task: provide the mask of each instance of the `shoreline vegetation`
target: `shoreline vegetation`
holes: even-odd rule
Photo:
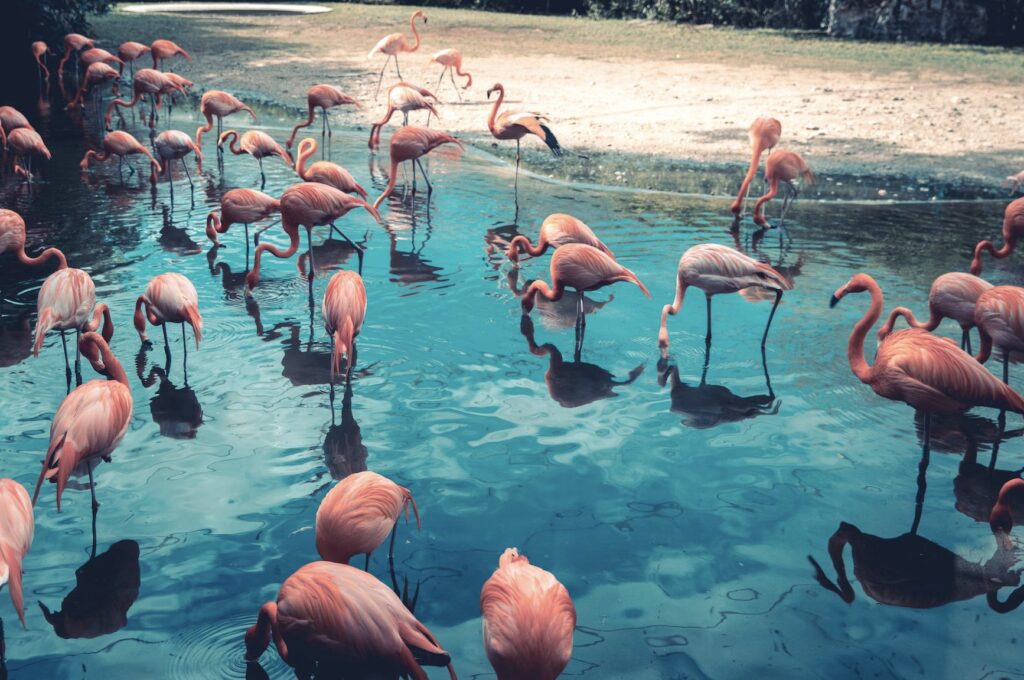
[[[523,143],[523,168],[554,178],[614,186],[713,195],[734,194],[750,157],[746,130],[757,115],[771,115],[783,121],[781,146],[801,153],[822,180],[803,195],[808,198],[923,200],[1008,197],[1004,177],[1024,169],[1024,95],[1015,84],[1024,79],[1024,50],[973,46],[843,41],[804,31],[746,30],[642,21],[507,14],[428,7],[421,50],[401,58],[404,79],[434,90],[441,67],[427,64],[433,51],[459,48],[475,83],[460,102],[447,78],[436,92],[442,100],[440,126],[467,142],[514,163],[514,144],[495,144],[485,125],[491,104],[483,93],[496,81],[507,86],[510,108],[543,112],[565,148],[576,153],[555,160],[541,144]],[[171,65],[203,88],[254,94],[293,110],[305,107],[305,90],[316,82],[331,82],[361,100],[367,109],[332,115],[342,125],[365,131],[385,107],[383,94],[374,102],[374,91],[382,62],[367,60],[367,52],[382,35],[406,29],[413,6],[332,4],[332,13],[311,16],[221,15],[134,15],[116,11],[92,19],[94,36],[107,43],[122,35],[144,42],[169,36],[197,56],[196,62]],[[398,80],[392,65],[385,74],[385,84]]]

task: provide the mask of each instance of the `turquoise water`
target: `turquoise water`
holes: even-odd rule
[[[983,594],[925,609],[878,604],[855,580],[850,605],[816,583],[808,554],[834,579],[826,544],[842,521],[885,539],[910,531],[918,489],[919,425],[909,407],[878,398],[849,373],[845,339],[869,301],[854,295],[830,311],[828,297],[857,270],[873,273],[892,304],[907,304],[923,316],[929,283],[941,272],[966,269],[973,242],[998,233],[1005,201],[895,203],[798,201],[787,219],[794,242],[783,249],[771,233],[757,252],[794,279],[776,315],[766,354],[769,387],[758,344],[770,305],[732,294],[714,300],[715,338],[704,385],[704,301],[695,293],[671,323],[672,357],[661,363],[656,341],[660,306],[672,299],[677,258],[694,243],[732,243],[726,200],[584,188],[521,175],[517,220],[511,169],[479,151],[435,153],[428,163],[435,193],[393,197],[384,206],[385,227],[354,211],[337,224],[367,248],[363,272],[369,303],[350,394],[339,390],[332,415],[328,384],[328,349],[318,306],[331,272],[356,265],[350,250],[318,228],[313,312],[294,260],[267,258],[253,299],[244,297],[245,249],[240,225],[221,237],[227,247],[212,253],[203,232],[206,214],[230,187],[260,187],[255,160],[230,156],[218,171],[212,138],[193,193],[176,167],[173,206],[165,181],[152,194],[144,172],[121,180],[113,163],[83,178],[76,163],[101,134],[53,107],[46,115],[28,110],[55,155],[31,189],[8,175],[0,185],[0,205],[20,211],[29,225],[29,251],[54,243],[91,275],[118,328],[111,346],[130,374],[136,409],[128,435],[96,474],[98,567],[86,570],[55,631],[35,602],[60,611],[91,551],[92,535],[88,488],[70,488],[58,515],[49,485],[36,508],[36,539],[24,565],[28,629],[21,629],[5,594],[0,597],[10,677],[243,677],[243,632],[286,577],[316,556],[313,529],[316,507],[336,478],[359,469],[375,470],[410,488],[420,508],[423,530],[399,525],[394,581],[418,594],[414,612],[435,633],[462,678],[491,676],[480,639],[479,592],[504,547],[515,546],[566,584],[579,612],[574,653],[566,678],[875,677],[979,678],[1021,675],[1018,615],[995,613]],[[35,297],[48,270],[29,270],[7,255],[0,262],[3,320],[0,330],[0,474],[34,485],[52,417],[66,391],[59,339],[52,335],[37,360],[29,356]],[[993,472],[987,470],[997,414],[983,411],[964,423],[936,423],[919,535],[972,563],[988,561],[996,545],[984,519],[1001,482],[1021,465],[1020,417],[1011,415]],[[551,212],[569,212],[586,221],[651,290],[653,301],[626,284],[587,294],[587,333],[580,362],[573,362],[573,298],[534,312],[532,330],[522,324],[516,289],[547,273],[547,257],[526,261],[515,276],[499,247],[517,232],[533,235]],[[162,337],[145,353],[131,324],[134,301],[151,277],[166,270],[188,275],[199,291],[205,338],[183,372],[180,339],[173,328],[171,369],[164,374]],[[385,184],[384,158],[368,158],[364,132],[335,128],[331,154],[376,196]],[[939,600],[960,596],[956,580],[913,557],[898,560],[894,600],[928,570]],[[279,160],[267,159],[267,193],[278,194],[297,179]],[[1018,257],[985,266],[993,282],[1020,283]],[[269,678],[291,677],[271,647],[260,661]],[[175,109],[173,127],[194,132],[197,113],[187,105]],[[260,120],[280,140],[291,120],[266,110]],[[380,550],[369,570],[391,584],[385,551]],[[959,328],[947,321],[941,331],[959,340]],[[276,227],[262,238],[285,241]]]

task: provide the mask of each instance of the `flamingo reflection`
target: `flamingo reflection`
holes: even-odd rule
[[[347,380],[344,384],[340,423],[336,422],[332,403],[332,420],[323,445],[325,463],[333,479],[339,481],[352,474],[367,470],[366,461],[369,453],[363,442],[359,425],[354,416],[352,404],[352,382]]]
[[[263,335],[264,329],[262,324],[259,304],[254,297],[245,295],[246,277],[248,269],[241,272],[233,272],[229,264],[223,261],[217,262],[218,246],[214,246],[206,253],[210,274],[215,277],[220,277],[221,285],[225,293],[225,298],[229,300],[243,299],[246,311],[254,321],[257,335]]]
[[[446,282],[441,274],[442,268],[434,265],[422,255],[431,238],[433,230],[430,213],[429,197],[410,193],[403,196],[393,195],[388,198],[390,218],[384,226],[389,238],[389,271],[391,275],[390,281],[404,287],[408,286],[413,287],[432,282]],[[410,246],[409,250],[399,249],[400,242],[408,242]]]
[[[146,375],[145,369],[149,347],[143,344],[136,357],[137,375],[144,388],[149,388],[159,379],[158,389],[150,401],[150,408],[153,419],[158,425],[162,436],[178,439],[194,439],[198,429],[204,422],[202,408],[194,391],[188,384],[187,370],[184,374],[184,385],[177,388],[169,378],[170,366],[169,358],[165,366],[153,365]]]
[[[580,292],[567,290],[559,300],[552,301],[542,297],[537,297],[535,308],[539,315],[542,325],[549,330],[564,330],[576,326],[578,311],[581,305],[581,297],[584,314],[589,315],[595,313],[614,300],[614,294],[610,294],[606,301],[597,301]],[[519,282],[519,268],[513,268],[508,271],[506,279],[510,291],[519,299],[523,297],[533,280],[529,279],[520,287]]]

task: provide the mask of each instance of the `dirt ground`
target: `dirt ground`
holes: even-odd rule
[[[434,89],[441,67],[427,62],[431,52],[450,47],[460,48],[474,81],[460,103],[448,78],[435,90],[442,100],[442,126],[470,142],[489,148],[487,88],[499,81],[507,87],[506,107],[545,113],[562,145],[589,158],[570,160],[565,168],[552,162],[539,140],[526,141],[525,163],[542,173],[645,188],[679,189],[671,175],[650,169],[675,169],[681,164],[740,168],[749,156],[746,128],[757,115],[773,115],[783,123],[782,147],[800,152],[819,175],[913,176],[943,183],[998,188],[1006,176],[1024,169],[1023,59],[1013,51],[839,42],[770,32],[652,25],[648,23],[505,15],[428,8],[420,51],[400,58],[404,79]],[[314,17],[138,15],[117,12],[94,20],[95,33],[108,46],[129,39],[173,38],[194,54],[196,62],[173,61],[171,67],[194,80],[200,88],[259,94],[292,107],[304,106],[304,92],[313,82],[332,82],[364,102],[367,110],[336,115],[349,124],[367,125],[385,109],[385,95],[373,100],[382,59],[367,60],[367,52],[382,35],[408,29],[408,7],[334,4],[334,12]],[[494,151],[510,159],[515,147],[507,142]],[[392,65],[385,74],[385,86],[397,79]]]

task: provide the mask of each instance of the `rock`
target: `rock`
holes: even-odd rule
[[[862,39],[934,41],[961,43],[977,42],[985,36],[987,25],[987,13],[983,3],[961,0],[829,0],[828,34],[837,37]]]

